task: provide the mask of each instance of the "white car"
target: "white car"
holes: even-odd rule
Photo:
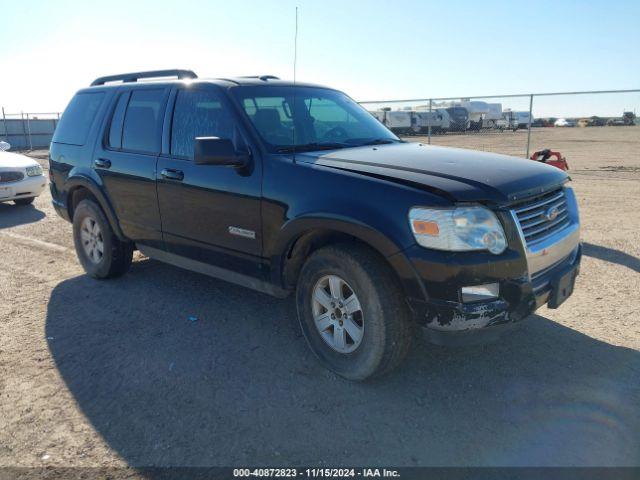
[[[12,201],[17,205],[27,205],[33,202],[35,198],[41,194],[47,184],[47,180],[41,167],[38,162],[24,155],[4,151],[0,151],[0,202]]]
[[[569,120],[562,118],[557,120],[556,120],[554,124],[555,127],[575,127],[577,123],[573,120]]]

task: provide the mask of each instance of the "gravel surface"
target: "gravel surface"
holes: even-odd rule
[[[640,127],[537,130],[533,146],[558,148],[568,157],[581,209],[585,257],[574,295],[558,310],[541,309],[520,329],[493,345],[453,349],[431,346],[419,337],[405,365],[393,375],[368,383],[349,383],[321,368],[307,347],[296,320],[292,299],[281,300],[153,261],[137,254],[130,273],[118,280],[99,282],[85,276],[74,255],[70,225],[56,216],[47,191],[29,208],[0,203],[0,466],[84,466],[88,467],[254,465],[537,465],[626,466],[640,463]],[[508,140],[507,133],[484,139],[488,149]],[[464,145],[466,137],[441,137],[437,142]],[[34,153],[46,164],[46,152]]]

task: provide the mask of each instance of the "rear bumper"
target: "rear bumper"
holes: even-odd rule
[[[69,215],[67,207],[64,203],[55,199],[52,199],[52,204],[57,214],[67,221],[71,222]]]
[[[71,221],[69,214],[68,206],[66,204],[63,200],[65,198],[61,195],[59,195],[58,190],[53,180],[50,184],[50,189],[52,200],[52,204],[57,214],[67,221]]]

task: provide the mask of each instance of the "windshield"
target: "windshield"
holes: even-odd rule
[[[295,151],[307,151],[336,148],[343,148],[380,143],[400,142],[398,138],[361,106],[341,92],[322,88],[296,87],[259,86],[232,89],[236,98],[270,151],[280,153]]]

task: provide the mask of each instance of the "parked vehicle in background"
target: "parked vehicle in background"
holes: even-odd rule
[[[609,119],[606,124],[609,126],[631,126],[635,125],[636,116],[634,112],[627,111],[629,112],[623,112],[622,118]]]
[[[470,125],[469,114],[466,108],[458,106],[453,106],[445,109],[448,114],[450,118],[449,131],[459,132],[463,132],[469,129]]]
[[[413,124],[412,117],[412,112],[409,110],[390,110],[385,112],[385,120],[384,124],[393,132],[399,134],[404,134],[411,133]]]
[[[592,117],[579,119],[577,122],[577,126],[580,127],[588,127],[603,126],[605,125],[605,121],[601,118],[596,116],[590,116]]]
[[[502,103],[487,103],[487,112],[482,115],[482,128],[497,128],[501,130],[509,128],[506,122],[503,117],[502,107]]]
[[[74,96],[61,119],[50,147],[51,194],[57,214],[72,222],[75,247],[80,262],[88,275],[102,280],[124,274],[129,269],[134,249],[155,259],[281,297],[294,293],[301,330],[313,352],[326,367],[346,378],[360,380],[392,370],[405,358],[419,325],[433,342],[444,344],[475,343],[502,335],[544,304],[555,309],[571,295],[581,259],[577,202],[566,172],[532,160],[402,141],[347,95],[325,87],[281,81],[271,76],[229,79],[198,79],[192,71],[177,70],[126,74],[100,78]]]
[[[444,132],[449,129],[450,119],[448,112],[444,109],[440,109],[429,111],[415,109],[417,110],[413,112],[413,129],[414,133],[427,133],[431,126],[431,133],[436,134]]]
[[[518,127],[518,128],[522,129],[527,128],[529,127],[529,123],[532,123],[534,119],[530,113],[531,112],[525,111],[517,111],[515,112],[514,112]]]
[[[27,205],[32,203],[42,192],[46,188],[47,181],[42,168],[38,162],[24,155],[19,154],[6,151],[0,151],[0,202],[5,202],[12,201],[17,205]]]
[[[554,124],[555,127],[573,127],[577,126],[575,121],[570,119],[561,118],[557,120],[556,120]]]
[[[507,109],[508,110],[503,111],[503,118],[506,123],[505,129],[510,129],[514,131],[515,132],[518,128],[518,119],[516,114],[517,113],[512,111]]]
[[[459,105],[467,110],[468,114],[469,124],[468,129],[473,130],[480,130],[483,126],[483,118],[490,110],[489,103],[482,101],[474,101],[464,100],[459,103]]]

